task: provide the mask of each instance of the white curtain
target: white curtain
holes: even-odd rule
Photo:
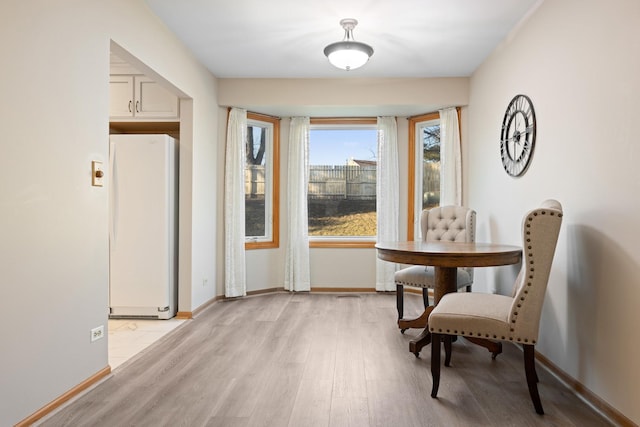
[[[460,138],[457,109],[452,107],[438,111],[440,115],[441,139],[441,170],[440,193],[440,206],[453,205],[462,205],[461,176],[461,157]]]
[[[246,159],[245,154],[245,148],[247,133],[247,117],[246,110],[234,108],[229,113],[227,132],[225,167],[224,215],[225,221],[225,297],[236,297],[246,295],[245,242],[245,206],[244,173]]]
[[[397,126],[395,117],[378,117],[377,124],[378,141],[377,146],[377,174],[376,178],[377,206],[377,238],[379,242],[386,241],[397,241],[399,236],[398,214],[399,206],[399,180],[397,134]],[[377,259],[376,268],[376,291],[392,291],[396,289],[394,281],[394,274],[397,269],[395,263],[384,261]]]
[[[288,163],[288,232],[286,252],[284,286],[286,290],[295,291],[310,291],[310,283],[308,220],[307,195],[309,172],[308,162],[310,121],[309,117],[297,117],[291,119],[289,140]]]

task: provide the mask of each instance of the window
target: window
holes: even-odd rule
[[[421,210],[437,206],[440,202],[440,120],[438,112],[411,118],[409,122],[409,194],[408,239],[411,240],[420,235],[419,222]]]
[[[309,149],[309,173],[308,204],[309,234],[312,247],[340,246],[345,247],[368,247],[373,245],[377,233],[376,204],[376,174],[377,134],[376,119],[311,119]]]
[[[246,249],[269,248],[279,247],[279,119],[252,113],[247,113],[247,133],[245,175],[245,223]]]

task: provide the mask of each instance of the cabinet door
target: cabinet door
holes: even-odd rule
[[[173,94],[154,81],[144,76],[136,76],[135,81],[135,103],[134,108],[136,117],[141,118],[178,118],[178,111],[179,105],[177,96]]]
[[[134,76],[118,75],[110,75],[110,99],[109,116],[112,118],[131,118],[134,114]]]

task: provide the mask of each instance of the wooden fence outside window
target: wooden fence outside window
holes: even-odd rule
[[[376,199],[376,166],[340,165],[310,165],[309,178],[308,198],[313,199],[335,199],[372,200]],[[245,193],[247,198],[263,198],[265,189],[265,167],[260,165],[248,165],[245,169]],[[440,163],[425,162],[423,176],[423,191],[425,196],[439,191],[440,173]]]

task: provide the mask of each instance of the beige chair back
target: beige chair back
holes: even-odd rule
[[[464,242],[475,242],[475,235],[476,213],[474,210],[460,206],[442,206],[423,210],[421,214],[421,231],[422,241],[441,241]],[[472,281],[473,279],[473,268],[464,268],[469,274]]]
[[[522,267],[515,284],[514,293],[514,299],[509,316],[509,322],[513,339],[520,342],[535,344],[538,337],[539,322],[545,294],[563,215],[562,206],[556,200],[548,200],[542,203],[541,207],[530,211],[523,219],[522,229],[523,245],[523,258]]]

